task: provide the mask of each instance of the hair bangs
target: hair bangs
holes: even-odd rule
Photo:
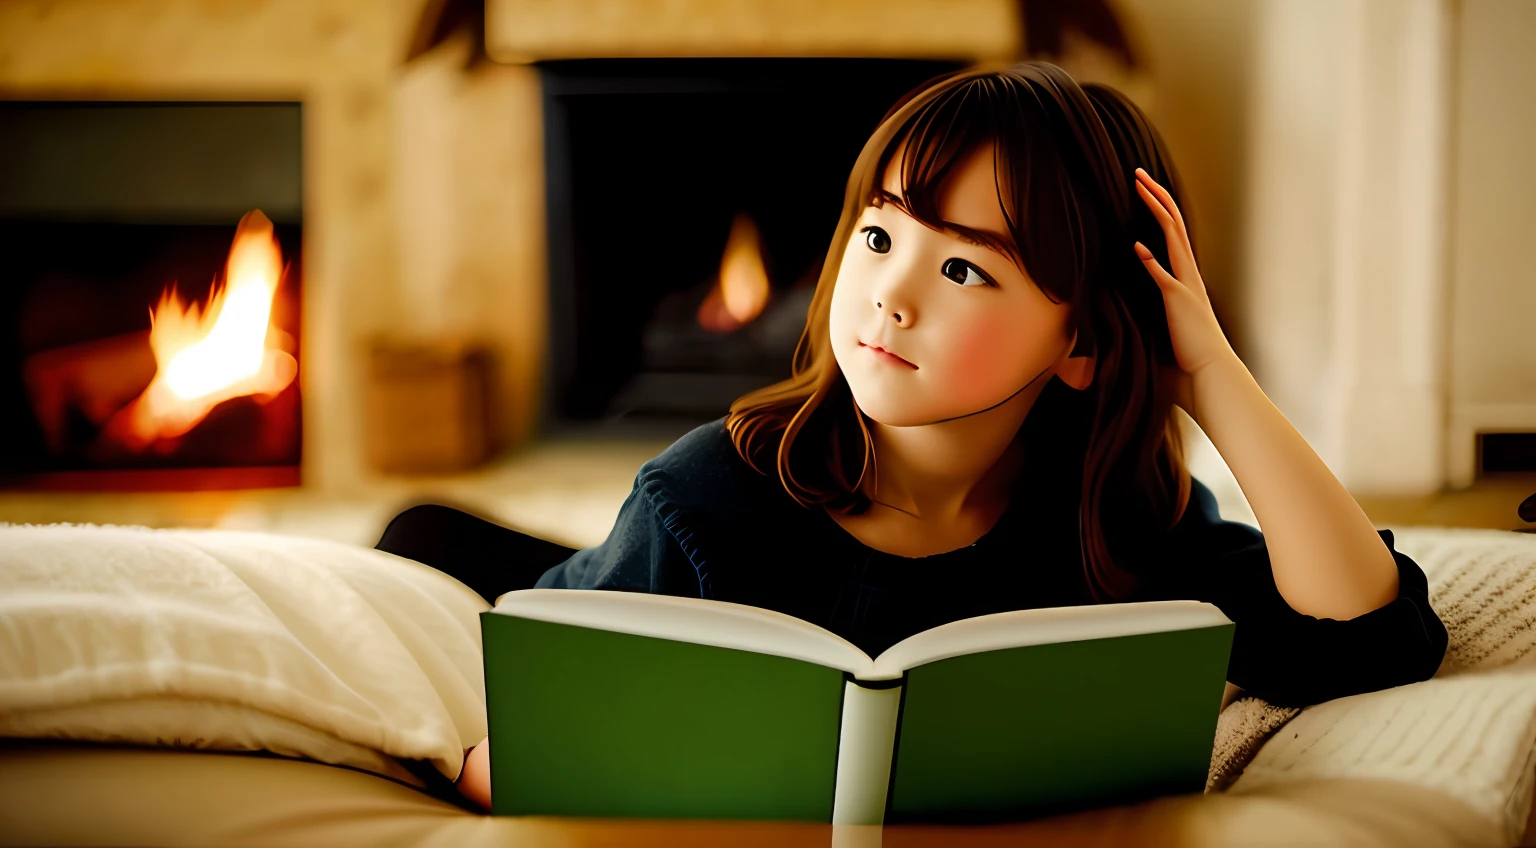
[[[940,196],[962,161],[976,149],[990,145],[994,156],[993,169],[999,204],[1008,228],[1008,243],[985,242],[1006,254],[1053,302],[1075,301],[1084,267],[1057,267],[1060,251],[1051,245],[1082,243],[1084,211],[1078,208],[1076,191],[1063,180],[1064,169],[1037,96],[1018,80],[1008,76],[973,78],[934,95],[894,135],[879,161],[877,174],[882,174],[896,157],[900,197],[891,197],[877,179],[866,202],[873,206],[896,200],[906,214],[936,230],[954,230],[939,211]]]

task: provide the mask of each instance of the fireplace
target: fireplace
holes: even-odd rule
[[[194,489],[298,485],[301,458],[300,323],[302,249],[301,106],[296,103],[120,102],[69,101],[0,103],[0,346],[0,485],[10,488],[91,490]]]
[[[907,90],[959,64],[925,60],[781,59],[663,59],[551,61],[539,64],[544,102],[550,327],[543,428],[547,432],[677,431],[719,417],[743,393],[785,378],[840,208],[846,181],[861,147],[887,109]]]

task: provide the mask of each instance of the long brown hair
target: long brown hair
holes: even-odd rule
[[[788,494],[803,505],[859,512],[870,504],[858,487],[873,458],[872,438],[833,353],[828,326],[833,289],[851,232],[898,148],[902,195],[915,218],[939,229],[936,196],[965,153],[994,141],[998,195],[1019,260],[1052,301],[1070,303],[1080,353],[1096,356],[1091,386],[1078,392],[1055,380],[1040,394],[1020,430],[1027,444],[1050,444],[1041,458],[1066,478],[1052,477],[1040,463],[1020,485],[1045,486],[1061,478],[1080,494],[1077,512],[1083,564],[1090,593],[1097,602],[1129,599],[1144,577],[1124,551],[1111,552],[1108,538],[1142,538],[1173,526],[1188,503],[1190,480],[1172,404],[1174,361],[1161,294],[1131,247],[1139,239],[1169,268],[1162,230],[1131,187],[1139,166],[1179,199],[1178,181],[1161,139],[1138,108],[1115,90],[1097,85],[1079,86],[1062,68],[1032,61],[1004,68],[972,68],[937,78],[907,94],[881,121],[856,161],[788,379],[743,396],[733,403],[725,424],[741,457],[763,474],[774,468]]]

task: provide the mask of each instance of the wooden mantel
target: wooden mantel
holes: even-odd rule
[[[972,60],[1005,59],[1021,54],[1022,34],[1018,4],[1007,0],[733,0],[486,0],[486,49],[491,58],[512,64],[548,59],[658,57],[834,57],[935,58]]]

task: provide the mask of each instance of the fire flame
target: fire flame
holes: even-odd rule
[[[269,325],[273,300],[283,273],[281,252],[270,220],[257,209],[241,218],[227,261],[223,288],[215,293],[211,287],[207,308],[200,310],[197,303],[183,304],[173,287],[167,287],[151,314],[150,343],[158,369],[151,383],[131,405],[120,440],[138,449],[158,440],[177,438],[194,428],[218,403],[237,397],[256,394],[259,400],[271,399],[297,377],[297,360],[281,347],[291,344],[291,336]]]
[[[736,216],[722,256],[718,284],[701,304],[698,315],[699,323],[707,329],[717,332],[730,332],[750,322],[760,314],[769,299],[770,283],[762,255],[758,230],[750,217],[744,211]]]

